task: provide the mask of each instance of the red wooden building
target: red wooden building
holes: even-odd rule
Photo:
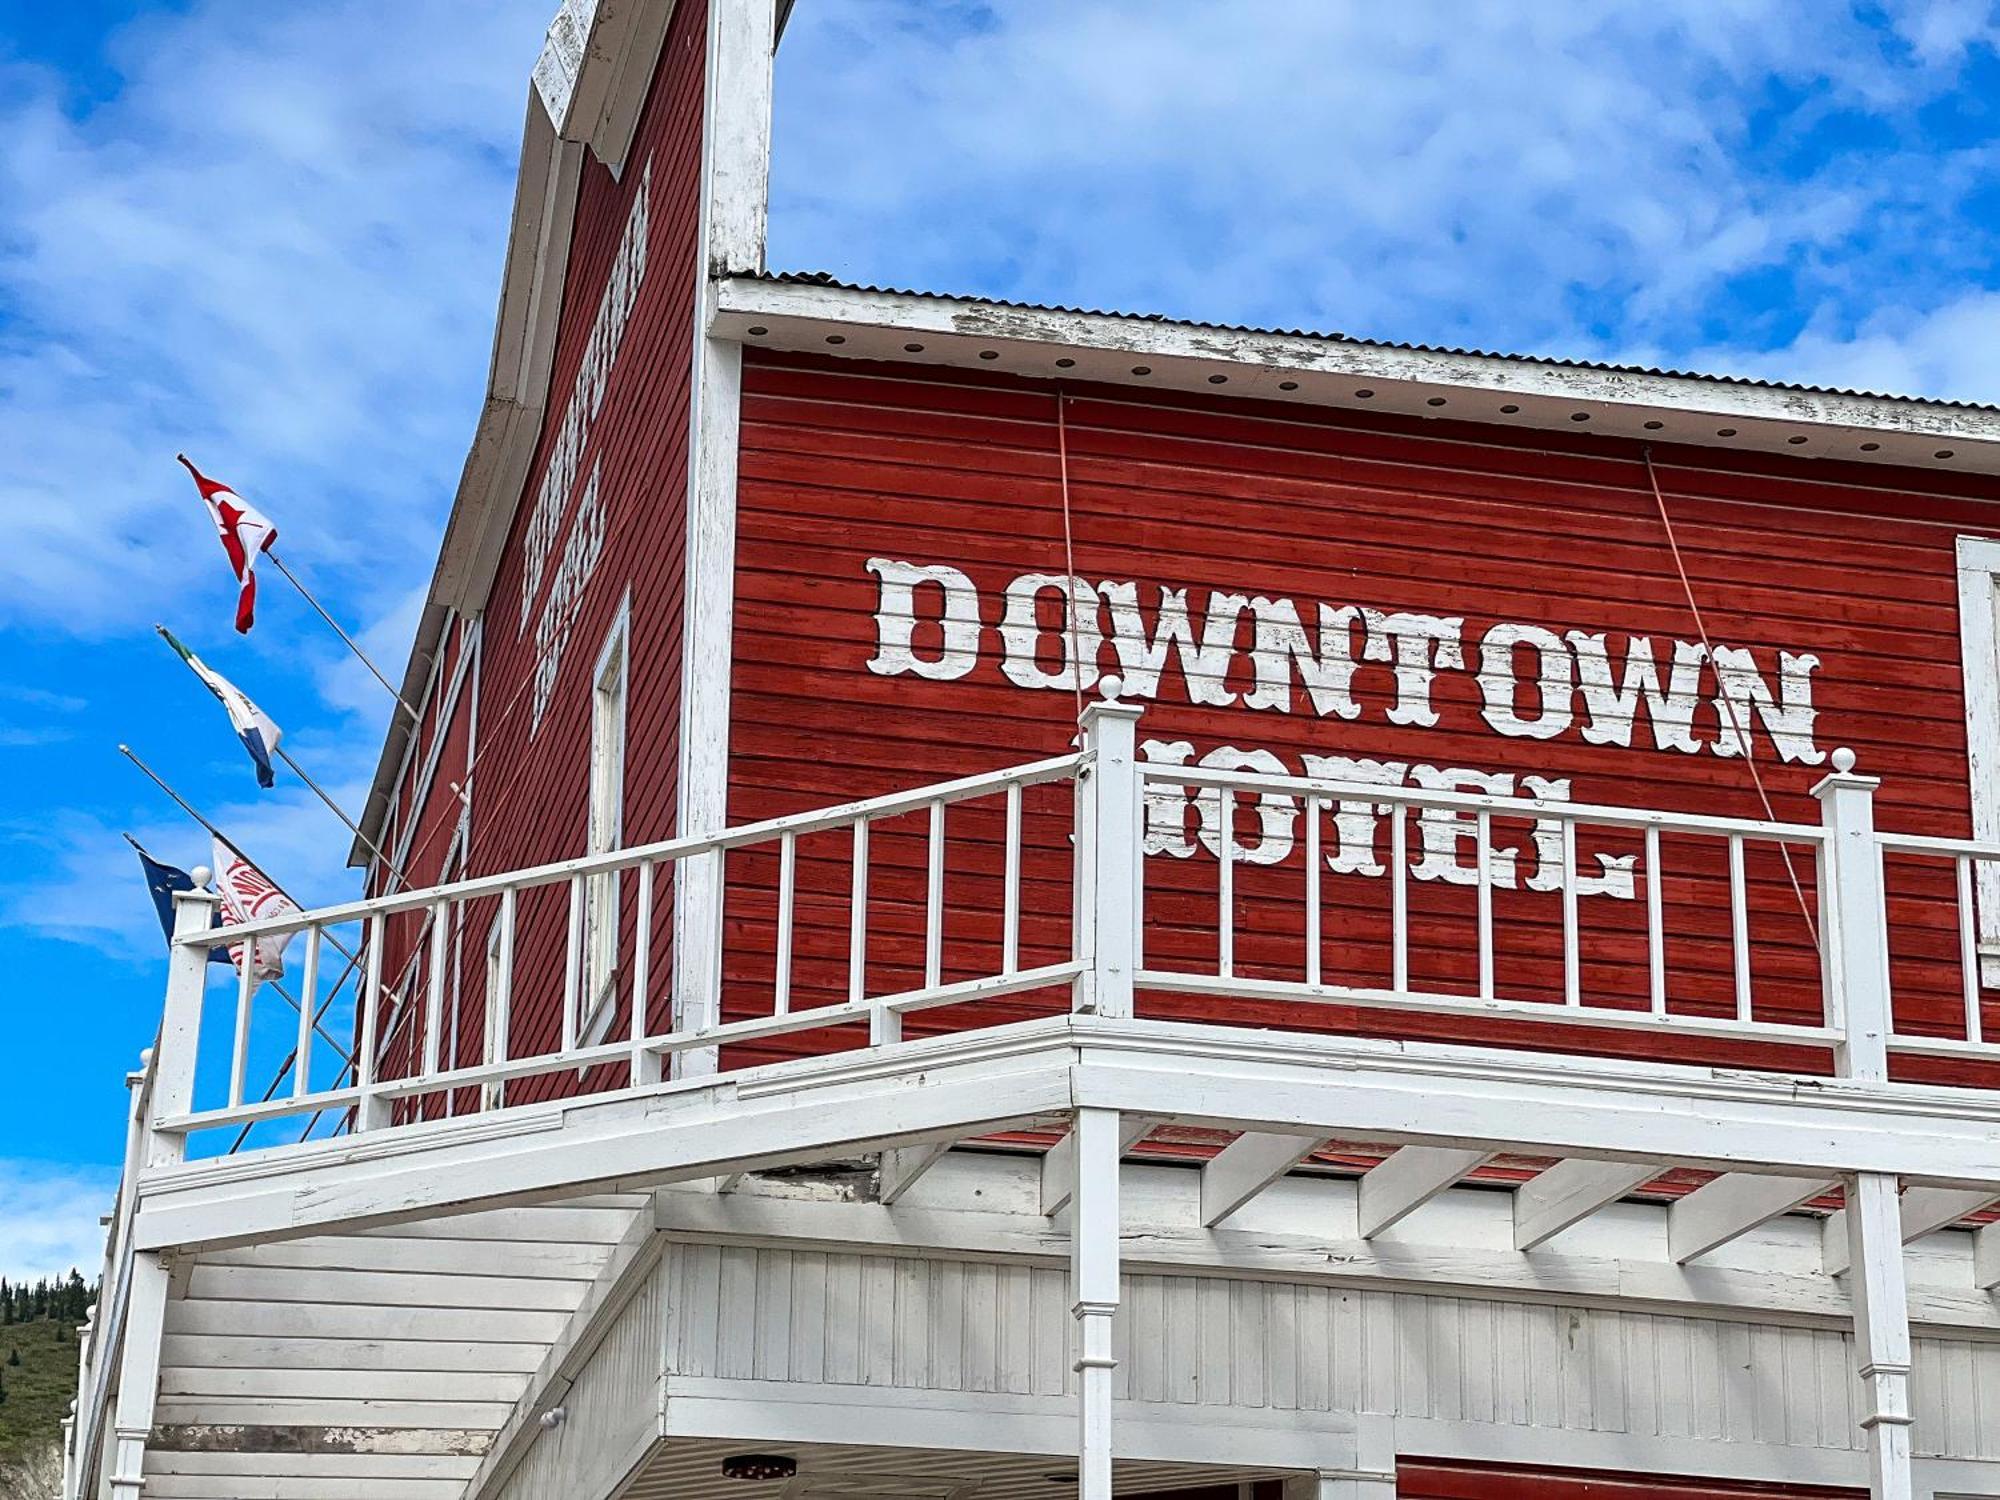
[[[208,910],[187,899],[159,1050],[135,1079],[133,1147],[72,1439],[72,1495],[528,1497],[1307,1493],[1326,1500],[2000,1494],[2000,1048],[2000,635],[2000,412],[1968,405],[857,287],[763,263],[774,0],[568,0],[535,72],[489,386],[410,665],[364,819],[365,900],[283,922],[303,999],[354,1017],[351,1060],[301,1039],[288,1091],[246,1100],[242,1064],[259,1029],[298,1024],[248,985],[203,999]],[[220,1027],[238,1061],[223,1080],[200,1043]]]

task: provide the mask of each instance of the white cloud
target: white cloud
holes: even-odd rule
[[[1700,368],[1763,378],[1895,394],[1915,394],[1991,403],[2000,401],[2000,292],[1969,292],[1940,307],[1923,310],[1891,305],[1872,312],[1852,331],[1835,331],[1828,316],[1815,319],[1791,341],[1774,349],[1755,350],[1718,346],[1696,351],[1693,359]]]
[[[116,1190],[116,1172],[0,1157],[0,1276],[16,1281],[65,1276],[74,1267],[89,1281],[95,1279],[101,1265],[105,1232],[98,1219],[111,1210]]]
[[[156,858],[185,869],[212,862],[210,837],[161,799],[151,799],[146,814],[121,820],[75,809],[0,829],[0,845],[11,867],[36,872],[33,881],[0,885],[0,925],[31,929],[41,935],[87,946],[114,960],[138,964],[150,979],[163,981],[163,939],[151,901],[139,877],[135,856],[119,833],[127,828]],[[307,908],[353,899],[355,881],[343,860],[351,835],[308,790],[288,775],[272,792],[256,792],[249,762],[237,747],[223,744],[220,753],[234,753],[247,795],[200,808],[262,869]],[[342,807],[359,807],[366,792],[365,771],[322,783]],[[312,752],[311,741],[301,748],[302,764]]]
[[[167,600],[225,592],[229,582],[186,477],[171,462],[180,447],[266,506],[281,527],[283,549],[344,581],[371,614],[423,578],[476,409],[489,330],[530,64],[548,10],[545,0],[508,0],[471,25],[453,0],[343,0],[307,7],[213,0],[124,28],[112,44],[124,85],[107,101],[75,109],[58,79],[20,66],[0,70],[0,250],[0,443],[10,458],[0,482],[0,623],[53,619],[85,633],[141,622]]]
[[[1888,7],[1894,28],[1922,61],[1935,65],[1955,65],[1974,42],[2000,40],[2000,6],[1993,0],[1898,0]]]
[[[1587,6],[1480,4],[1404,6],[1276,0],[1228,6],[1163,6],[1131,0],[924,6],[869,0],[824,0],[796,12],[780,60],[773,262],[873,280],[1391,337],[1567,353],[1653,340],[1684,351],[1735,310],[1728,294],[1746,278],[1775,273],[1822,297],[1844,289],[1852,316],[1897,277],[1937,300],[1953,267],[1940,261],[1938,227],[1982,178],[1978,152],[1844,145],[1829,116],[1901,114],[1955,86],[1953,64],[1975,34],[1963,26],[1904,48],[1860,6],[1824,5],[1806,27],[1786,0],[1638,0]]]

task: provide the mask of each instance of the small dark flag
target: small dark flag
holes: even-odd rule
[[[130,834],[124,837],[137,853],[165,935],[171,941],[175,923],[174,898],[177,893],[195,890],[196,884],[187,872],[154,859]],[[212,963],[228,964],[230,960],[226,949],[218,947],[209,949],[208,960]],[[218,910],[215,925],[220,925],[220,914]]]

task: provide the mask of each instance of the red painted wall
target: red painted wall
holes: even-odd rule
[[[1534,1469],[1439,1461],[1405,1460],[1398,1463],[1397,1494],[1404,1500],[1756,1500],[1760,1497],[1787,1497],[1791,1500],[1844,1500],[1864,1491],[1807,1485],[1768,1485],[1657,1476],[1550,1469]]]
[[[1465,669],[1438,671],[1430,695],[1434,727],[1389,722],[1397,687],[1389,664],[1363,661],[1352,679],[1356,718],[1317,714],[1297,689],[1291,712],[1251,710],[1250,620],[1239,622],[1224,707],[1191,702],[1187,680],[1170,666],[1141,722],[1141,739],[1270,750],[1293,773],[1310,753],[1484,771],[1569,779],[1572,800],[1760,817],[1746,762],[1712,753],[1724,733],[1705,668],[1691,754],[1653,748],[1643,719],[1630,749],[1585,740],[1585,714],[1550,739],[1499,735],[1484,718],[1477,643],[1496,621],[1605,634],[1614,673],[1633,634],[1655,641],[1664,677],[1674,642],[1699,639],[1633,445],[1584,438],[1083,389],[1067,405],[1072,554],[1079,577],[1135,583],[1145,631],[1157,630],[1160,587],[1183,589],[1198,633],[1211,591],[1296,601],[1310,630],[1317,602],[1464,618]],[[1072,692],[1019,687],[1003,671],[999,629],[1007,584],[1021,573],[1066,573],[1055,386],[753,353],[745,378],[730,816],[737,822],[1010,764],[1063,750],[1075,726]],[[1836,465],[1664,448],[1656,460],[1677,536],[1714,644],[1748,648],[1775,693],[1781,652],[1813,653],[1814,765],[1776,761],[1762,724],[1753,725],[1760,769],[1779,818],[1817,822],[1811,789],[1841,744],[1883,781],[1878,822],[1905,831],[1964,835],[1968,814],[1953,546],[1959,532],[2000,530],[1992,485]],[[1556,1045],[1679,1059],[1705,1057],[1825,1068],[1825,1055],[1607,1031],[1554,1033],[1541,1026],[1163,995],[1144,997],[1141,1013]],[[959,568],[979,589],[979,658],[952,682],[873,671],[881,596],[871,557]],[[1723,1016],[1733,1008],[1722,846],[1668,837],[1664,845],[1670,993],[1676,1010]],[[1754,847],[1748,857],[1757,1016],[1804,1018],[1820,1005],[1807,916],[1780,859]],[[1302,832],[1280,864],[1237,868],[1237,972],[1280,980],[1302,972]],[[1897,877],[1901,1023],[1949,1030],[1957,1003],[1956,956],[1935,885]],[[996,812],[964,818],[948,855],[947,979],[990,969],[998,947]],[[1148,860],[1148,958],[1171,968],[1215,963],[1217,861],[1205,853]],[[796,1004],[845,998],[847,846],[803,847]],[[875,991],[910,983],[920,964],[923,844],[913,821],[877,834]],[[1517,888],[1495,894],[1500,994],[1560,998],[1560,896]],[[1388,879],[1328,874],[1325,973],[1352,983],[1387,984]],[[1412,983],[1454,994],[1474,989],[1472,889],[1413,881]],[[1580,901],[1586,993],[1643,1006],[1644,874],[1630,898]],[[733,879],[729,1014],[769,1008],[771,875],[747,856]],[[1067,944],[1067,830],[1051,810],[1034,824],[1028,962],[1059,955]],[[923,591],[912,649],[929,660],[944,648],[938,589]],[[1040,662],[1060,666],[1061,628],[1054,592],[1042,595]],[[1639,853],[1638,837],[1586,832],[1580,860]],[[1518,879],[1537,868],[1528,828],[1496,827],[1496,845],[1519,845]],[[1045,1012],[1064,1003],[1051,995],[987,1008],[985,1019]],[[1798,850],[1795,871],[1816,920],[1811,854]],[[1513,708],[1534,721],[1539,694],[1524,687]],[[1247,808],[1237,838],[1258,842]]]

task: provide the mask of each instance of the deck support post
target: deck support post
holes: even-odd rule
[[[1116,701],[1118,678],[1108,675],[1101,683],[1107,698],[1084,709],[1081,719],[1083,745],[1094,759],[1077,781],[1075,955],[1082,968],[1076,982],[1074,1008],[1079,1012],[1124,1019],[1133,1015],[1134,977],[1142,956],[1139,942],[1142,891],[1141,820],[1142,799],[1136,740],[1140,707]]]
[[[138,1252],[132,1261],[113,1432],[115,1445],[109,1483],[111,1500],[141,1500],[146,1446],[154,1423],[165,1313],[171,1277],[164,1257],[156,1252]]]
[[[1119,1302],[1120,1220],[1119,1190],[1120,1112],[1088,1107],[1077,1110],[1073,1128],[1075,1173],[1071,1253],[1072,1313],[1076,1321],[1079,1416],[1078,1477],[1081,1500],[1112,1500],[1113,1379],[1117,1363],[1113,1351],[1113,1323]]]
[[[1833,770],[1816,784],[1812,793],[1821,802],[1824,839],[1819,867],[1821,964],[1827,1023],[1838,1033],[1837,1064],[1842,1077],[1880,1082],[1888,1078],[1888,1039],[1892,1032],[1881,853],[1875,838],[1873,798],[1880,779],[1854,774],[1854,752],[1843,747],[1832,752]]]
[[[208,964],[208,947],[177,941],[212,927],[219,897],[199,889],[177,893],[175,900],[174,944],[169,955],[169,972],[159,1037],[154,1049],[154,1074],[144,1159],[146,1165],[164,1165],[184,1159],[185,1136],[161,1131],[159,1122],[191,1112]]]
[[[1850,1247],[1850,1289],[1854,1312],[1856,1364],[1865,1392],[1861,1422],[1869,1455],[1871,1500],[1913,1500],[1912,1421],[1909,1392],[1911,1354],[1897,1177],[1882,1173],[1860,1173],[1846,1178],[1846,1216]]]
[[[1855,774],[1852,750],[1834,750],[1831,771],[1812,790],[1821,803],[1825,837],[1820,864],[1821,949],[1828,1023],[1839,1034],[1836,1061],[1840,1076],[1875,1083],[1888,1081],[1888,1042],[1893,1032],[1882,861],[1874,827],[1873,798],[1879,779]],[[1870,1172],[1845,1176],[1845,1216],[1857,1368],[1865,1393],[1861,1421],[1870,1463],[1870,1490],[1873,1500],[1911,1500],[1913,1493],[1909,1383],[1911,1360],[1899,1179],[1892,1173]]]

